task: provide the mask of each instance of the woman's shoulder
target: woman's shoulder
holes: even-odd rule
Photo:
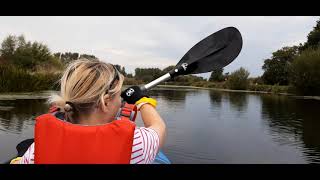
[[[159,148],[159,140],[160,142],[159,136],[156,131],[150,128],[143,127],[139,127],[135,129],[133,141],[133,147],[135,146],[140,147],[146,150],[153,148],[154,150]]]
[[[145,164],[152,163],[158,151],[159,147],[159,137],[157,133],[153,129],[144,127],[136,127],[134,134],[132,149],[131,161],[129,162],[132,164]]]
[[[142,127],[136,127],[134,133],[135,136],[140,135],[145,135],[154,136],[158,138],[159,138],[159,136],[156,131],[150,128]]]

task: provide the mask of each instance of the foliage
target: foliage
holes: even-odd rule
[[[243,90],[247,89],[249,82],[248,80],[249,72],[245,69],[241,67],[241,68],[235,71],[229,75],[229,78],[228,78],[226,83],[228,88],[238,90]]]
[[[302,94],[309,95],[320,95],[320,48],[316,49],[315,50],[310,48],[306,50],[299,56],[294,60],[292,66],[291,65],[290,78],[290,83],[296,88],[297,92]]]

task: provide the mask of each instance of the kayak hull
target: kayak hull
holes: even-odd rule
[[[171,164],[170,160],[169,160],[165,154],[160,150],[155,158],[154,162],[152,163],[155,164]]]

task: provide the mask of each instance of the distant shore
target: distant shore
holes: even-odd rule
[[[250,93],[263,94],[284,95],[297,98],[305,99],[309,99],[320,100],[320,96],[299,96],[294,94],[286,93],[274,93],[265,91],[261,91],[241,90],[236,90],[217,88],[209,88],[203,87],[189,86],[169,85],[157,85],[157,87],[164,88],[181,88],[196,89],[211,90],[227,92],[233,92]],[[25,92],[4,92],[0,93],[0,100],[7,100],[26,99],[45,99],[53,92],[57,92],[59,91],[49,90],[44,90],[46,91]],[[127,87],[134,86],[132,85],[123,85],[123,90]]]
[[[201,89],[216,90],[220,91],[233,92],[240,92],[257,93],[265,93],[272,94],[272,92],[263,91],[259,91],[243,90],[234,90],[230,89],[216,88],[199,87],[193,86],[187,86],[171,85],[158,85],[158,87],[170,87],[174,88],[181,87],[195,89]],[[279,94],[288,95],[292,95],[294,94],[286,93],[280,93]]]
[[[182,88],[199,89],[212,90],[228,92],[236,92],[251,93],[268,94],[280,95],[284,95],[298,98],[307,99],[311,99],[320,100],[320,96],[299,96],[294,94],[288,93],[275,93],[264,91],[260,91],[242,90],[232,90],[230,89],[214,88],[198,87],[194,86],[187,86],[169,85],[159,85],[156,87],[160,87],[177,88]]]

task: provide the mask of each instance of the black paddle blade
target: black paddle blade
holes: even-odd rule
[[[228,27],[214,33],[202,40],[191,48],[181,59],[176,66],[176,68],[169,72],[172,77],[179,75],[194,74],[210,72],[214,70],[223,68],[232,62],[239,54],[242,48],[242,37],[238,29],[232,27]]]

